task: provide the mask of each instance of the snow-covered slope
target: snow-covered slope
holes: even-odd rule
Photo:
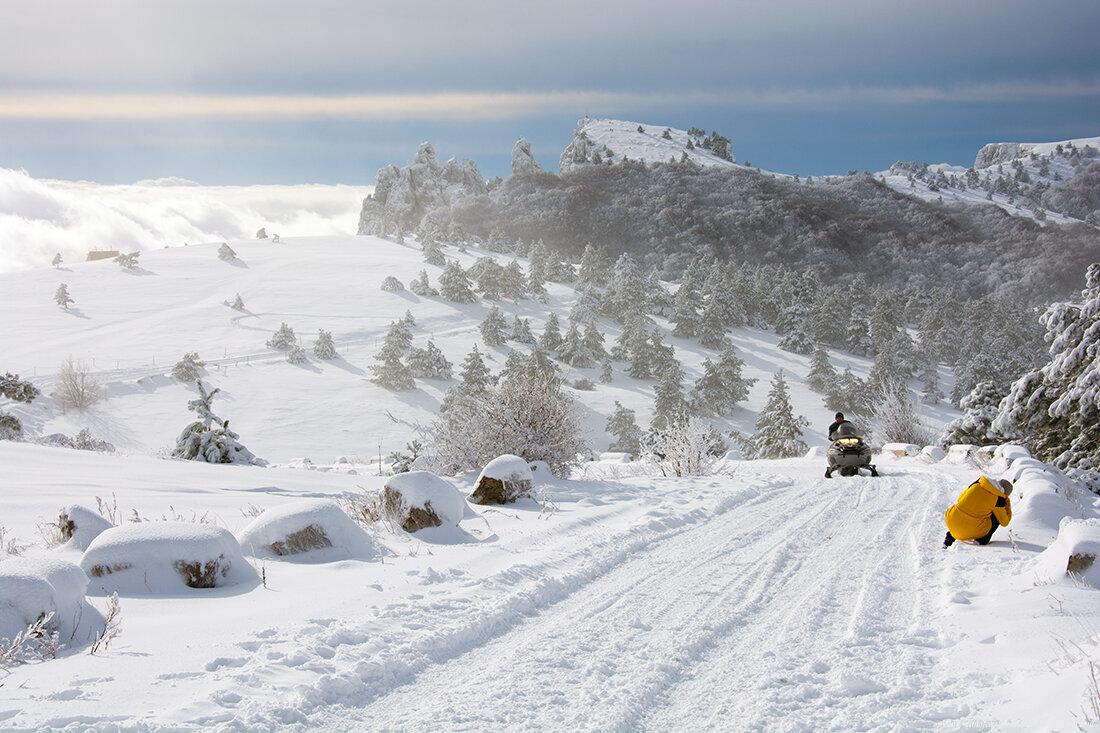
[[[621,163],[624,158],[649,164],[661,162],[688,160],[699,165],[712,166],[726,166],[736,164],[728,140],[713,132],[709,135],[701,130],[684,131],[668,127],[657,127],[636,122],[608,119],[583,118],[579,121],[572,141],[560,157],[559,172],[564,174],[578,165]],[[720,147],[725,156],[720,155],[705,145]]]
[[[1056,193],[1093,165],[1100,164],[1100,136],[1044,143],[992,143],[984,146],[977,154],[974,165],[969,168],[944,164],[901,162],[876,175],[895,190],[929,200],[980,205],[998,205],[1013,214],[1038,220],[1065,223],[1086,219],[1091,210],[1100,210],[1100,185],[1092,184],[1091,203],[1076,200],[1070,205]]]

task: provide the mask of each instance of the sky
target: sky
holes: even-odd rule
[[[487,177],[509,175],[511,147],[520,136],[530,140],[535,158],[553,172],[578,120],[586,115],[717,131],[731,139],[737,160],[781,172],[819,175],[857,170],[882,171],[899,159],[969,165],[985,142],[1039,142],[1100,135],[1100,4],[1092,0],[870,0],[668,1],[582,0],[524,3],[496,0],[375,2],[371,0],[213,0],[105,0],[98,2],[0,0],[0,167],[25,171],[36,178],[122,183],[173,177],[214,185],[326,183],[371,184],[379,167],[407,162],[424,139],[432,142],[440,158],[473,158]]]

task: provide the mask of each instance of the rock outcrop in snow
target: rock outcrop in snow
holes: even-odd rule
[[[354,557],[365,559],[375,557],[377,551],[370,536],[330,499],[304,499],[271,507],[263,512],[236,535],[243,550],[254,557],[267,558],[279,557],[297,559],[324,560]]]
[[[458,161],[452,158],[442,165],[438,163],[433,146],[428,141],[420,145],[413,160],[402,169],[393,164],[379,170],[376,176],[374,193],[364,200],[357,234],[373,234],[384,235],[394,232],[412,232],[419,226],[423,218],[434,209],[450,205],[456,198],[486,194],[486,183],[476,163],[470,160]]]
[[[485,466],[478,478],[474,490],[469,497],[470,502],[481,505],[513,503],[519,499],[531,496],[534,482],[533,475],[527,462],[523,458],[513,455],[507,454],[498,457]]]
[[[511,159],[512,160],[511,169],[513,175],[521,174],[542,173],[544,168],[534,159],[531,149],[530,142],[525,138],[520,138],[515,144],[512,150]]]
[[[646,126],[636,122],[617,120],[584,118],[578,121],[573,139],[563,152],[559,161],[559,172],[563,175],[581,166],[620,163],[626,158],[648,164],[686,161],[701,166],[729,166],[735,163],[729,140],[715,132],[709,134],[697,128],[687,131],[666,127]]]
[[[429,472],[423,471],[412,471],[395,475],[386,482],[382,492],[382,505],[387,517],[408,532],[414,532],[425,528],[445,525],[456,526],[461,520],[466,507],[463,497],[450,482]]]

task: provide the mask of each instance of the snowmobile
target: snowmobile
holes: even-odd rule
[[[842,476],[854,476],[859,474],[861,468],[870,470],[870,476],[878,476],[877,468],[871,463],[872,452],[870,447],[863,439],[856,428],[852,423],[844,421],[835,429],[834,440],[827,452],[828,466],[825,472],[825,478],[831,478],[834,472],[838,472]]]

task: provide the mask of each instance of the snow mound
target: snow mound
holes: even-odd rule
[[[0,639],[10,639],[47,614],[55,614],[46,627],[51,631],[56,631],[62,644],[74,639],[86,640],[90,632],[102,618],[86,601],[85,594],[89,581],[84,571],[73,563],[51,558],[19,558],[0,561]]]
[[[938,446],[926,446],[921,451],[921,458],[929,462],[936,463],[944,460],[947,454],[943,449]]]
[[[888,443],[883,445],[880,452],[883,456],[890,455],[900,458],[918,456],[921,452],[922,448],[916,444],[902,443]]]
[[[520,457],[510,454],[505,454],[494,459],[485,466],[478,477],[475,487],[469,498],[475,504],[499,504],[515,502],[517,499],[530,496],[534,483],[533,474],[527,461]]]
[[[1100,518],[1080,519],[1065,517],[1059,525],[1057,539],[1037,557],[1035,567],[1035,576],[1041,583],[1064,578],[1069,582],[1083,581],[1093,588],[1100,588],[1100,564],[1095,562],[1100,555]]]
[[[75,549],[86,550],[94,539],[104,531],[114,526],[111,522],[92,509],[79,505],[73,504],[62,509],[59,515],[59,524],[62,534],[62,538],[66,540],[65,547]]]
[[[407,531],[440,525],[457,526],[461,520],[466,510],[465,500],[457,489],[448,481],[427,471],[413,471],[398,474],[387,480],[383,491],[387,513]]]
[[[257,578],[256,572],[247,562],[235,537],[225,529],[205,524],[178,522],[144,522],[108,529],[94,539],[82,557],[80,565],[91,579],[90,589],[105,595],[116,591],[121,595],[141,595],[179,592],[186,588],[205,588],[226,586],[253,581]]]
[[[377,551],[370,536],[333,501],[326,499],[305,499],[275,506],[264,511],[236,535],[241,547],[252,557],[298,559],[322,561],[352,557],[366,559],[375,557]]]
[[[1080,508],[1075,500],[1078,489],[1062,474],[1052,467],[1032,458],[1016,458],[1002,477],[1014,482],[1012,501],[1014,518],[1048,531],[1052,537],[1058,532],[1061,521],[1068,516],[1080,513]]]

